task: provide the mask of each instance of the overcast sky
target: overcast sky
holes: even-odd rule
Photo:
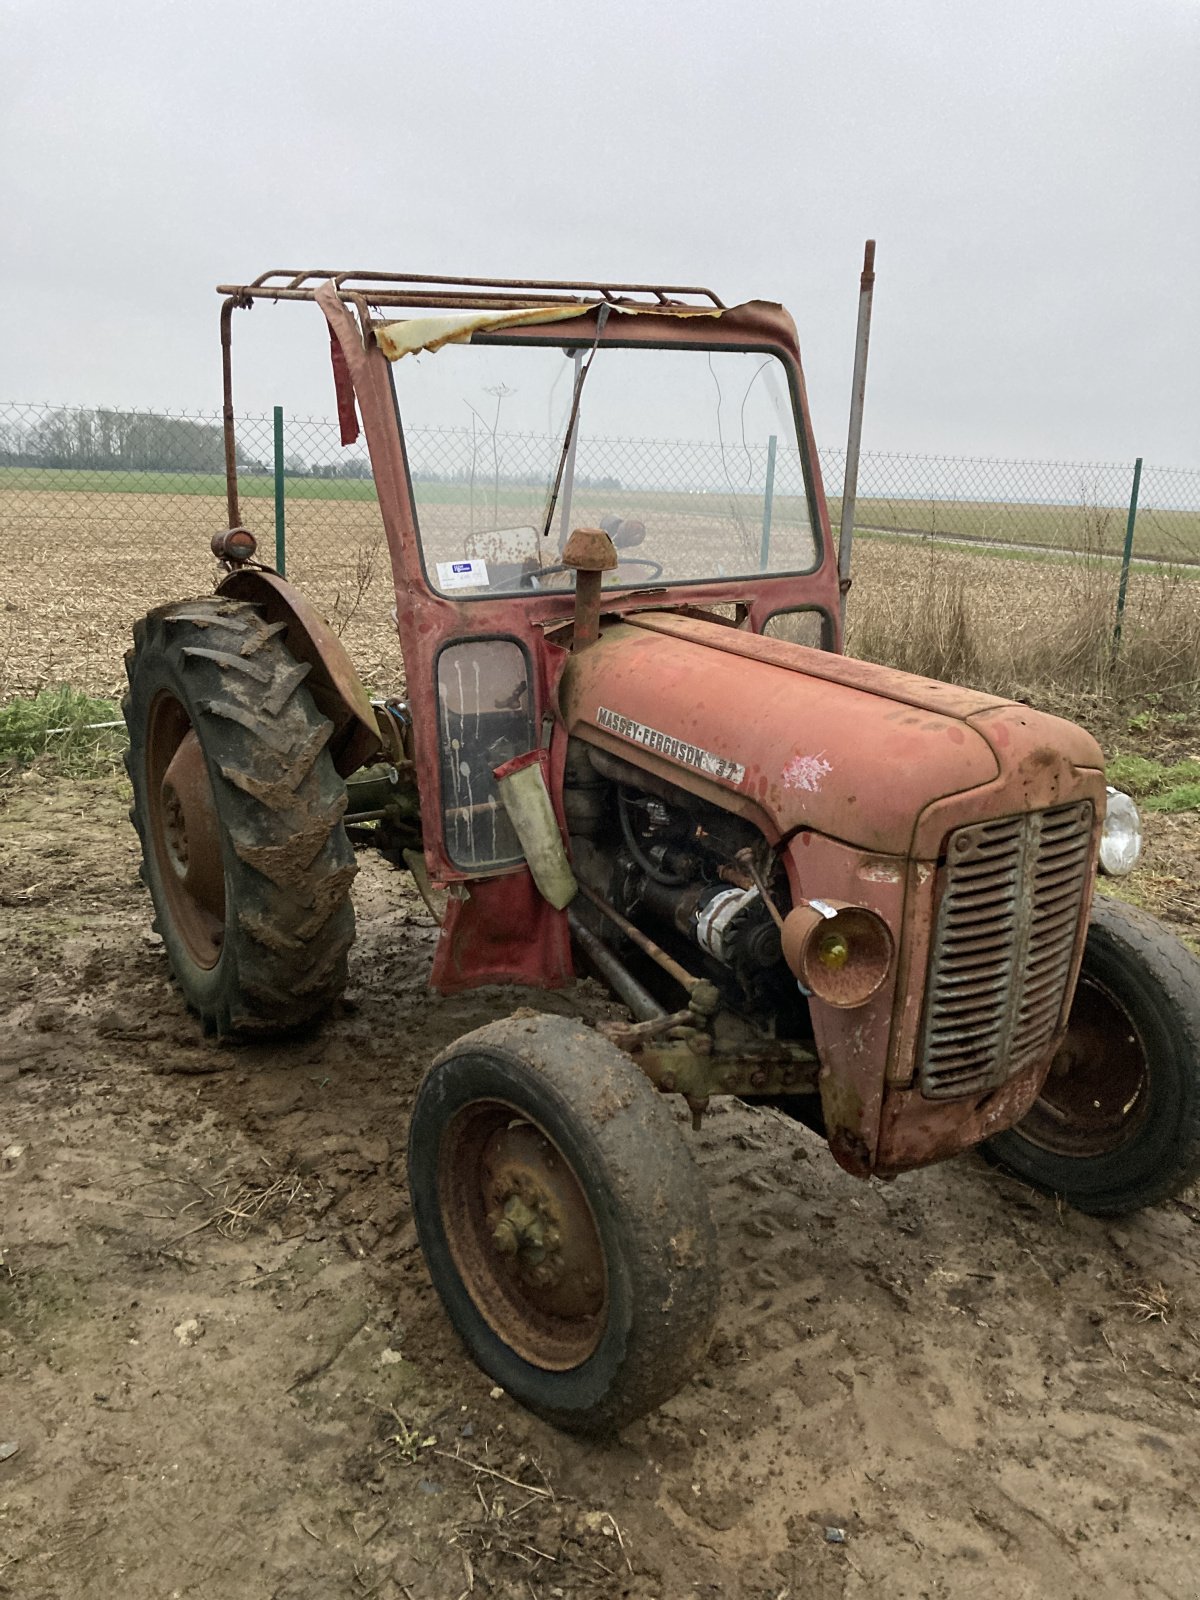
[[[868,449],[1200,464],[1200,4],[1195,0],[871,0],[691,0],[685,4],[441,0],[441,4],[127,0],[0,0],[0,398],[195,410],[220,406],[216,282],[245,280],[270,267],[325,267],[707,282],[726,299],[780,298],[797,317],[819,444],[844,444],[862,242],[878,238],[878,275],[864,443]],[[305,305],[239,315],[238,407],[330,415],[332,403],[320,313]]]

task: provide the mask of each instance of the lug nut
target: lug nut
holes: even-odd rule
[[[521,1241],[517,1231],[512,1222],[506,1217],[500,1220],[493,1232],[492,1239],[496,1248],[503,1256],[514,1256],[518,1253]]]

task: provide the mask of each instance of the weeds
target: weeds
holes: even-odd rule
[[[25,767],[39,760],[47,760],[56,771],[72,777],[101,776],[117,769],[126,738],[118,707],[112,700],[95,698],[66,684],[41,690],[31,698],[14,698],[0,706],[0,771]],[[116,728],[102,725],[116,722]]]
[[[1138,800],[1146,811],[1178,812],[1200,808],[1200,761],[1190,759],[1168,765],[1137,755],[1125,755],[1114,759],[1108,766],[1109,781]]]
[[[417,1426],[407,1424],[393,1407],[386,1407],[386,1413],[393,1419],[394,1427],[384,1438],[385,1449],[396,1459],[407,1464],[415,1464],[423,1452],[432,1448],[437,1444],[436,1436]]]
[[[853,654],[919,674],[1025,700],[1091,697],[1110,701],[1194,704],[1200,677],[1200,584],[1168,570],[1136,571],[1131,582],[1120,651],[1113,660],[1116,571],[1101,555],[1108,533],[1101,512],[1082,518],[1082,546],[1072,563],[1046,563],[1035,570],[1029,562],[1019,580],[1010,563],[914,543],[901,552],[864,545],[859,553],[856,583],[849,609],[849,648]]]
[[[360,609],[373,583],[384,542],[381,532],[373,540],[360,542],[356,548],[354,574],[346,595],[339,589],[335,595],[332,608],[332,619],[338,635],[342,635]]]

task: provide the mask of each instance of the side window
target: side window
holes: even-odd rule
[[[829,649],[832,632],[828,619],[823,611],[812,609],[805,609],[776,613],[768,619],[762,630],[763,636],[818,649]]]
[[[506,811],[498,798],[493,769],[533,747],[535,741],[528,661],[522,647],[510,640],[486,639],[448,645],[438,656],[437,671],[445,841],[450,860],[462,867],[494,867],[521,861],[522,851]]]

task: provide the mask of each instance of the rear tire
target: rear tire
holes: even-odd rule
[[[130,815],[142,844],[142,872],[175,978],[209,1034],[262,1036],[292,1031],[324,1012],[342,992],[355,925],[349,890],[357,867],[342,822],[347,794],[326,747],[333,725],[319,714],[303,681],[310,669],[292,658],[273,626],[247,603],[213,595],[158,608],[134,626],[134,649],[125,656],[130,688],[122,706],[131,741],[126,761],[135,800]]]
[[[567,1019],[529,1013],[478,1029],[457,1042],[431,1065],[415,1098],[409,1137],[409,1179],[415,1225],[433,1282],[452,1323],[475,1361],[515,1399],[561,1429],[586,1434],[610,1433],[664,1401],[684,1383],[707,1349],[717,1304],[715,1235],[704,1185],[672,1111],[629,1058],[595,1032]]]
[[[1038,1189],[1060,1195],[1078,1210],[1099,1215],[1121,1215],[1176,1195],[1200,1175],[1200,962],[1156,920],[1120,901],[1096,899],[1066,1037],[1038,1099],[1020,1124],[984,1143],[984,1156]]]

